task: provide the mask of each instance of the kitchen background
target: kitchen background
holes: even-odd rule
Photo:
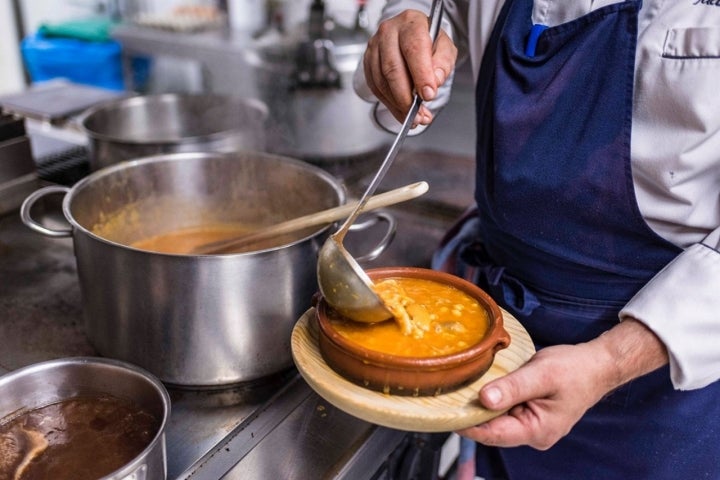
[[[44,23],[52,25],[79,19],[103,17],[118,19],[121,25],[141,17],[150,25],[150,20],[164,21],[175,10],[191,6],[198,6],[225,12],[224,23],[237,38],[239,32],[261,31],[270,21],[266,13],[257,14],[263,10],[276,9],[284,13],[283,23],[287,29],[307,21],[311,0],[10,0],[0,2],[0,63],[3,72],[0,76],[0,95],[17,93],[30,87],[34,83],[20,52],[22,38],[33,35]],[[242,95],[253,88],[253,81],[247,78],[247,68],[240,60],[222,63],[219,71],[212,71],[212,83],[208,84],[208,70],[194,56],[191,48],[195,32],[190,32],[188,44],[174,45],[169,56],[162,50],[175,40],[171,37],[164,37],[160,40],[134,37],[135,30],[128,35],[117,34],[121,43],[140,44],[153,54],[153,73],[142,86],[146,93],[175,91],[224,93]],[[474,112],[472,106],[473,91],[470,70],[462,66],[456,76],[456,86],[450,103],[437,120],[436,126],[425,134],[410,140],[409,144],[421,148],[432,146],[454,154],[472,155],[474,148]],[[358,2],[354,0],[326,0],[327,13],[339,22],[350,24],[354,22]],[[365,21],[369,31],[373,31],[385,0],[367,0],[365,4]],[[223,50],[218,45],[212,45],[207,48]]]
[[[246,56],[248,46],[263,33],[272,41],[271,24],[289,31],[307,24],[311,0],[226,0],[222,1],[158,0],[0,0],[0,107],[13,106],[33,98],[31,94],[63,80],[61,75],[46,82],[35,82],[21,53],[22,42],[35,34],[41,26],[92,18],[113,19],[112,39],[122,45],[122,87],[116,94],[175,92],[213,93],[274,99],[261,87],[286,78],[270,68],[266,82],[257,82],[258,65],[272,64],[273,56]],[[298,477],[327,468],[327,478],[359,479],[434,478],[451,471],[457,449],[457,438],[431,437],[378,428],[331,409],[294,374],[270,381],[271,392],[249,399],[243,389],[214,392],[172,390],[173,414],[167,433],[169,478],[220,478],[209,472],[227,472],[224,478],[264,478],[278,466],[278,451],[283,453],[279,465],[295,472]],[[83,329],[80,293],[71,241],[42,237],[24,226],[17,215],[18,187],[37,187],[26,171],[3,170],[5,157],[0,154],[0,320],[0,374],[43,360],[65,356],[94,354]],[[473,91],[471,73],[464,67],[458,70],[452,100],[426,133],[408,140],[382,185],[382,191],[426,179],[431,190],[420,199],[389,209],[399,224],[391,247],[368,266],[428,266],[431,253],[446,230],[472,201],[474,133]],[[362,193],[382,159],[392,136],[377,137],[365,111],[355,127],[343,130],[342,110],[329,116],[319,138],[302,145],[318,151],[306,151],[296,144],[283,145],[280,153],[310,161],[339,176],[351,197]],[[87,138],[57,122],[29,115],[25,124],[32,144],[32,158],[40,167],[68,151],[86,157]],[[327,11],[339,24],[353,26],[358,19],[357,0],[326,0]],[[202,18],[191,25],[170,23],[171,12],[192,7],[227,13],[217,19]],[[372,31],[385,1],[369,0],[365,5],[362,25]],[[361,130],[373,138],[358,155],[350,151],[352,144],[339,141],[357,139]],[[70,176],[40,176],[43,183],[71,184],[78,179],[75,169]],[[333,105],[332,93],[318,96],[306,106]],[[347,71],[357,62],[357,50],[339,50],[337,55],[353,62]],[[310,440],[327,442],[323,448],[309,448],[306,442],[295,441],[299,434]],[[271,6],[283,14],[271,22],[262,14]],[[42,218],[52,224],[63,221],[50,213]],[[307,140],[315,132],[306,131],[296,137]],[[444,453],[439,467],[436,463],[440,447]],[[406,469],[404,476],[390,471]],[[302,119],[312,115],[297,111]],[[61,96],[64,104],[71,97]]]

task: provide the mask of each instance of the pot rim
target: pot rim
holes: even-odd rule
[[[232,103],[256,108],[260,116],[260,121],[265,122],[269,116],[269,110],[266,104],[257,98],[215,94],[167,93],[160,94],[138,95],[109,100],[89,108],[79,115],[77,122],[81,131],[94,140],[138,146],[168,146],[214,140],[223,138],[230,134],[242,131],[242,128],[230,128],[208,134],[180,137],[173,139],[144,140],[131,138],[99,132],[89,128],[87,124],[92,116],[102,111],[114,108],[121,105],[132,106],[149,102],[168,101],[175,99],[213,99],[219,102]]]
[[[238,257],[249,257],[288,248],[305,242],[329,229],[332,225],[320,227],[312,233],[307,235],[292,242],[264,249],[233,253],[211,254],[182,254],[150,251],[133,247],[129,245],[113,241],[98,235],[79,223],[72,214],[72,203],[77,194],[83,189],[102,178],[113,175],[119,171],[135,168],[143,165],[162,162],[179,162],[190,159],[217,158],[222,158],[231,160],[239,155],[245,155],[258,156],[277,159],[287,163],[295,165],[313,173],[325,180],[333,187],[338,196],[338,205],[344,204],[347,200],[347,194],[340,181],[323,169],[294,158],[270,153],[245,151],[233,153],[217,152],[191,152],[160,154],[125,161],[103,168],[91,173],[73,185],[63,199],[62,206],[62,211],[65,218],[71,225],[74,231],[79,231],[96,241],[146,255],[193,259],[219,259]]]
[[[317,303],[316,317],[319,326],[324,336],[348,354],[367,363],[390,366],[395,369],[415,370],[419,367],[430,369],[447,369],[471,362],[475,360],[486,351],[495,349],[504,339],[510,340],[503,326],[503,317],[498,305],[484,290],[463,278],[441,271],[417,267],[379,267],[365,271],[372,280],[394,277],[406,277],[426,279],[453,286],[479,301],[487,310],[491,324],[489,330],[479,342],[461,351],[434,357],[411,357],[388,354],[362,347],[346,339],[337,333],[330,325],[326,317],[326,309],[330,308],[322,296]]]
[[[164,435],[170,417],[171,407],[171,401],[169,393],[164,385],[156,376],[144,369],[134,364],[112,358],[80,356],[54,359],[31,364],[17,369],[0,376],[0,389],[6,384],[28,375],[45,371],[50,371],[64,366],[99,365],[107,366],[137,375],[150,384],[161,400],[163,413],[157,432],[145,448],[129,462],[98,480],[110,480],[121,478],[133,472],[142,465],[144,461],[157,446],[162,442],[163,456],[165,462],[165,454]],[[28,411],[37,408],[41,408],[41,405],[28,409]],[[16,413],[22,413],[22,409]]]

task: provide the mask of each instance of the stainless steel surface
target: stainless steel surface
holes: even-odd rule
[[[166,478],[166,459],[165,430],[170,414],[170,398],[166,389],[158,380],[146,372],[132,365],[108,359],[85,357],[76,357],[52,360],[27,366],[0,377],[0,419],[21,410],[30,410],[46,406],[75,396],[104,394],[130,400],[159,420],[159,429],[148,446],[135,459],[101,480],[128,480]]]
[[[213,451],[197,464],[193,470],[180,477],[185,478],[213,480],[220,478],[227,479],[342,478],[352,480],[372,478],[382,463],[407,434],[405,432],[374,426],[360,421],[336,409],[313,393],[301,378],[297,378],[258,411],[251,424],[253,429],[238,428],[219,443]]]
[[[239,254],[198,256],[161,254],[128,247],[135,241],[161,233],[214,222],[253,225],[272,223],[344,203],[345,195],[340,182],[320,169],[296,160],[261,153],[225,154],[201,153],[158,156],[120,164],[98,171],[77,183],[63,198],[63,214],[71,226],[83,299],[86,332],[99,353],[143,366],[169,384],[198,387],[229,385],[270,375],[292,366],[289,339],[294,322],[308,307],[317,288],[315,280],[315,257],[329,227],[323,226],[299,232],[293,242],[273,248]],[[32,203],[44,195],[37,195],[22,206],[24,221],[41,231],[30,218]],[[57,236],[70,234],[68,228],[54,227]],[[57,192],[59,187],[48,187],[47,193]]]
[[[250,150],[265,151],[265,124],[268,109],[261,101],[254,99],[214,95],[161,94],[140,96],[107,102],[94,106],[84,113],[79,120],[81,128],[88,136],[91,153],[91,168],[95,170],[125,160],[164,153],[187,152],[232,152],[238,150]]]
[[[409,110],[388,152],[375,175],[361,197],[355,209],[335,233],[331,234],[320,250],[317,265],[317,273],[319,288],[328,304],[345,316],[356,321],[366,323],[376,323],[392,318],[392,313],[372,288],[372,282],[359,264],[343,246],[345,236],[370,197],[374,193],[398,154],[422,103],[420,96],[416,92]],[[430,22],[430,35],[433,41],[439,32],[443,9],[442,0],[434,0],[431,7]]]

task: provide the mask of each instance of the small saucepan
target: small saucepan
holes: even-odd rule
[[[91,357],[74,357],[47,361],[27,366],[0,377],[0,425],[3,457],[0,461],[0,478],[35,478],[40,475],[48,478],[61,479],[99,478],[105,480],[164,479],[167,473],[165,430],[170,414],[171,401],[167,391],[161,382],[151,374],[133,365],[115,360]]]

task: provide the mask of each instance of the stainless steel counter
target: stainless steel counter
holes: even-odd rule
[[[408,433],[376,426],[352,417],[336,409],[314,393],[293,369],[259,382],[216,391],[191,391],[171,389],[172,411],[167,437],[169,478],[233,479],[298,478],[372,479],[391,451],[408,440]],[[21,223],[16,211],[0,217],[0,374],[35,362],[69,356],[96,355],[86,338],[82,320],[81,299],[71,239],[48,239],[32,232]],[[405,265],[428,266],[432,251],[446,229],[472,198],[472,162],[469,158],[425,150],[419,151],[408,150],[399,157],[382,186],[383,190],[420,180],[429,180],[431,190],[425,197],[391,209],[398,219],[398,232],[389,250],[370,265]],[[380,158],[368,158],[363,164],[325,165],[344,180],[351,195],[361,192]],[[37,216],[49,224],[63,222],[57,202],[51,200],[38,206]],[[363,249],[362,243],[355,240],[357,248]],[[350,249],[354,240],[348,236]]]

